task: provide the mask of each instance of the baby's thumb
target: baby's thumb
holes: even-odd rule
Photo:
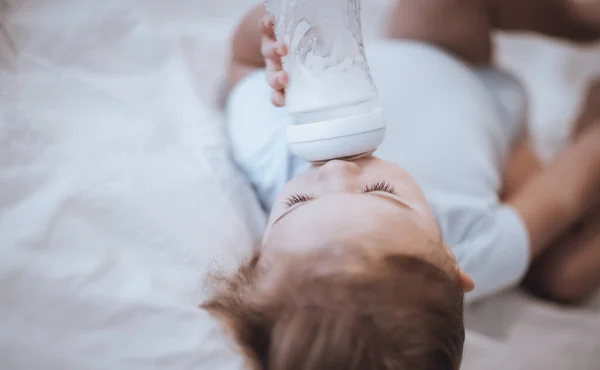
[[[273,105],[277,107],[283,107],[285,104],[285,91],[283,90],[275,90],[277,91],[273,91],[271,100]]]

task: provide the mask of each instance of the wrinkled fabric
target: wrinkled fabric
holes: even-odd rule
[[[219,72],[204,61],[205,40],[200,36],[208,24],[195,20],[206,16],[203,1],[171,1],[48,1],[10,1],[1,11],[0,45],[0,361],[6,370],[163,369],[243,369],[243,359],[219,323],[197,307],[206,297],[206,272],[230,271],[258,243],[264,217],[252,191],[229,158],[219,115],[212,107],[205,84],[218,84]],[[211,42],[225,43],[226,33]]]

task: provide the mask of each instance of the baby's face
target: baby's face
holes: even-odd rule
[[[439,266],[448,272],[455,273],[459,272],[453,253],[442,243],[440,232],[423,193],[413,178],[397,165],[374,157],[368,157],[353,161],[331,161],[321,166],[314,166],[287,184],[279,195],[271,213],[267,229],[264,237],[262,255],[274,261],[279,253],[294,254],[314,251],[318,248],[339,249],[330,252],[337,253],[351,245],[370,255],[393,253],[411,255],[439,261]]]

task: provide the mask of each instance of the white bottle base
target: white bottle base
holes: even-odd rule
[[[382,111],[379,109],[370,113],[331,120],[288,126],[287,133],[288,143],[293,153],[307,161],[316,162],[339,158],[350,157],[361,154],[375,151],[385,138],[385,123]]]

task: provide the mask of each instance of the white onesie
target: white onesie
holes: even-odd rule
[[[423,189],[446,242],[453,249],[461,266],[476,282],[476,290],[467,297],[471,299],[498,292],[519,282],[528,267],[529,245],[528,234],[520,217],[514,210],[499,201],[503,168],[512,145],[523,129],[526,113],[526,96],[520,84],[508,74],[492,69],[473,69],[439,49],[422,43],[395,40],[378,42],[367,47],[367,56],[386,116],[388,127],[385,141],[374,155],[398,164],[412,175]],[[228,128],[234,157],[256,191],[265,209],[269,210],[282,186],[293,177],[308,168],[309,164],[291,154],[286,146],[285,129],[291,118],[285,109],[273,107],[270,102],[271,91],[267,84],[264,70],[247,77],[234,88],[228,102]]]

